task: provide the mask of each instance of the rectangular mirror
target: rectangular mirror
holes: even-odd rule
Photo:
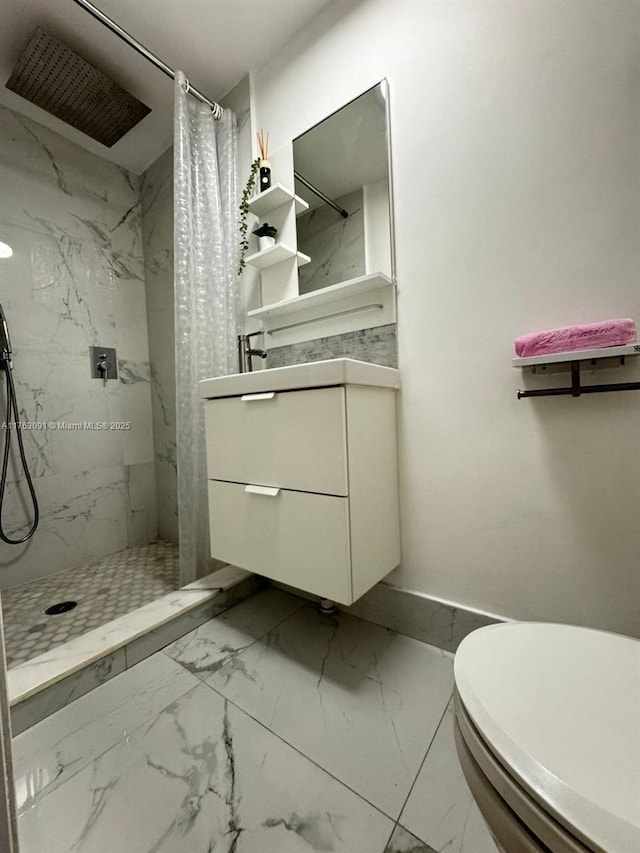
[[[381,273],[395,280],[391,189],[388,101],[388,84],[385,79],[293,141],[295,192],[309,204],[309,209],[297,217],[297,249],[312,259],[299,269],[299,293],[304,294],[372,273]]]

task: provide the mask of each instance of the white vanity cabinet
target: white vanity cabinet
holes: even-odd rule
[[[349,605],[398,565],[400,561],[396,421],[397,370],[345,359],[334,360],[204,381],[200,388],[205,404],[211,547],[212,556],[305,591]]]

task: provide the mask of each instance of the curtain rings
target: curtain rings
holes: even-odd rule
[[[210,107],[214,120],[218,120],[222,118],[224,110],[217,102],[213,102]],[[191,90],[189,79],[184,74],[184,80],[183,84],[185,93],[189,94]]]

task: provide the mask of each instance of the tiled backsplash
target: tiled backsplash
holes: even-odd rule
[[[397,347],[396,324],[389,325],[370,328],[269,349],[266,367],[271,368],[336,358],[349,358],[397,368]]]

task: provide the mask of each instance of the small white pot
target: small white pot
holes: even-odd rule
[[[275,245],[275,238],[270,236],[264,236],[258,238],[259,242],[259,249],[262,250],[271,247]]]

